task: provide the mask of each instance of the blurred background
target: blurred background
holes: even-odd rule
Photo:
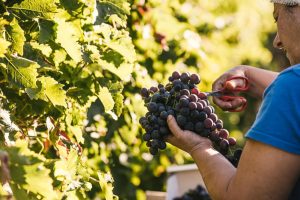
[[[16,199],[25,199],[26,194],[32,199],[47,198],[47,192],[58,195],[64,199],[101,199],[146,200],[146,191],[166,191],[167,168],[172,165],[180,165],[194,163],[189,155],[169,145],[156,156],[152,156],[142,138],[143,130],[137,121],[147,112],[139,92],[141,88],[155,86],[159,83],[166,84],[173,71],[198,73],[202,80],[198,87],[202,91],[210,91],[214,80],[228,69],[241,64],[278,71],[283,69],[289,65],[283,53],[273,48],[272,43],[276,33],[276,25],[272,16],[273,6],[268,0],[163,0],[92,0],[52,1],[44,0],[39,3],[27,0],[15,1],[1,1],[1,10],[0,27],[2,31],[0,53],[1,84],[0,82],[2,108],[9,111],[13,122],[22,129],[22,135],[15,133],[8,138],[1,136],[1,151],[7,152],[11,161],[9,167],[11,179],[2,178],[2,182],[9,181]],[[217,115],[224,121],[224,126],[237,141],[241,148],[244,143],[244,135],[253,122],[261,100],[247,96],[249,106],[242,113],[226,113],[215,107]],[[10,67],[17,67],[24,59],[38,63],[36,74],[39,91],[35,86],[15,84],[18,76],[10,76]],[[56,85],[62,93],[59,100],[50,94],[59,90],[40,90],[50,84]],[[28,184],[35,181],[29,177],[39,177],[44,179],[51,187]],[[35,166],[36,162],[46,170],[39,176],[26,166]],[[80,145],[80,155],[71,150],[75,144]],[[0,186],[0,193],[7,194]],[[61,141],[72,145],[62,145]],[[52,77],[48,80],[40,77]]]

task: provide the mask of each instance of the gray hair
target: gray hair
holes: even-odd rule
[[[271,0],[272,3],[277,3],[291,6],[298,5],[299,4],[300,6],[300,0]]]

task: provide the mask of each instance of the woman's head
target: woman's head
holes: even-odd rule
[[[272,0],[274,3],[274,18],[277,23],[277,34],[274,40],[273,44],[275,48],[283,49],[286,53],[286,55],[292,65],[300,63],[300,5],[300,0]]]

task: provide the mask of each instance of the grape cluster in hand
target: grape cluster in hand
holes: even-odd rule
[[[227,157],[235,166],[237,162],[237,157],[227,155],[230,147],[236,145],[236,139],[232,137],[229,137],[229,132],[223,126],[223,121],[216,115],[215,110],[208,100],[207,94],[198,90],[197,85],[201,82],[200,77],[196,74],[182,73],[182,74],[176,71],[169,78],[169,82],[165,86],[159,83],[158,87],[144,88],[141,89],[141,93],[148,111],[144,117],[141,117],[139,121],[146,133],[143,134],[143,138],[149,148],[150,153],[154,155],[158,153],[158,151],[166,148],[164,137],[171,133],[167,124],[167,119],[168,115],[173,115],[181,129],[192,131],[201,136],[209,138],[213,143],[215,148],[221,153]]]
[[[200,185],[197,185],[196,188],[192,189],[191,189],[184,194],[183,196],[174,198],[173,200],[211,200],[210,196],[209,195],[205,189]]]

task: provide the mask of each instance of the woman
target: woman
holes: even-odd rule
[[[167,138],[168,142],[187,152],[191,155],[198,167],[209,193],[213,199],[250,200],[270,199],[274,200],[293,199],[300,199],[300,185],[298,182],[300,175],[300,57],[300,0],[271,0],[274,4],[274,17],[277,22],[277,27],[278,31],[274,41],[274,47],[279,48],[284,50],[292,66],[279,73],[272,72],[248,66],[239,66],[230,70],[217,79],[213,85],[213,90],[217,90],[223,87],[225,80],[229,77],[238,75],[247,77],[251,85],[248,91],[251,94],[263,98],[262,104],[260,110],[254,123],[246,135],[246,142],[237,168],[233,167],[222,155],[212,148],[212,144],[209,139],[201,137],[189,131],[184,131],[179,128],[175,120],[172,116],[168,116],[168,125],[173,134]],[[234,109],[240,106],[243,102],[239,99],[229,102],[224,102],[221,98],[214,97],[214,102],[224,110]],[[231,84],[227,85],[229,89],[245,84],[240,80],[233,80]]]

